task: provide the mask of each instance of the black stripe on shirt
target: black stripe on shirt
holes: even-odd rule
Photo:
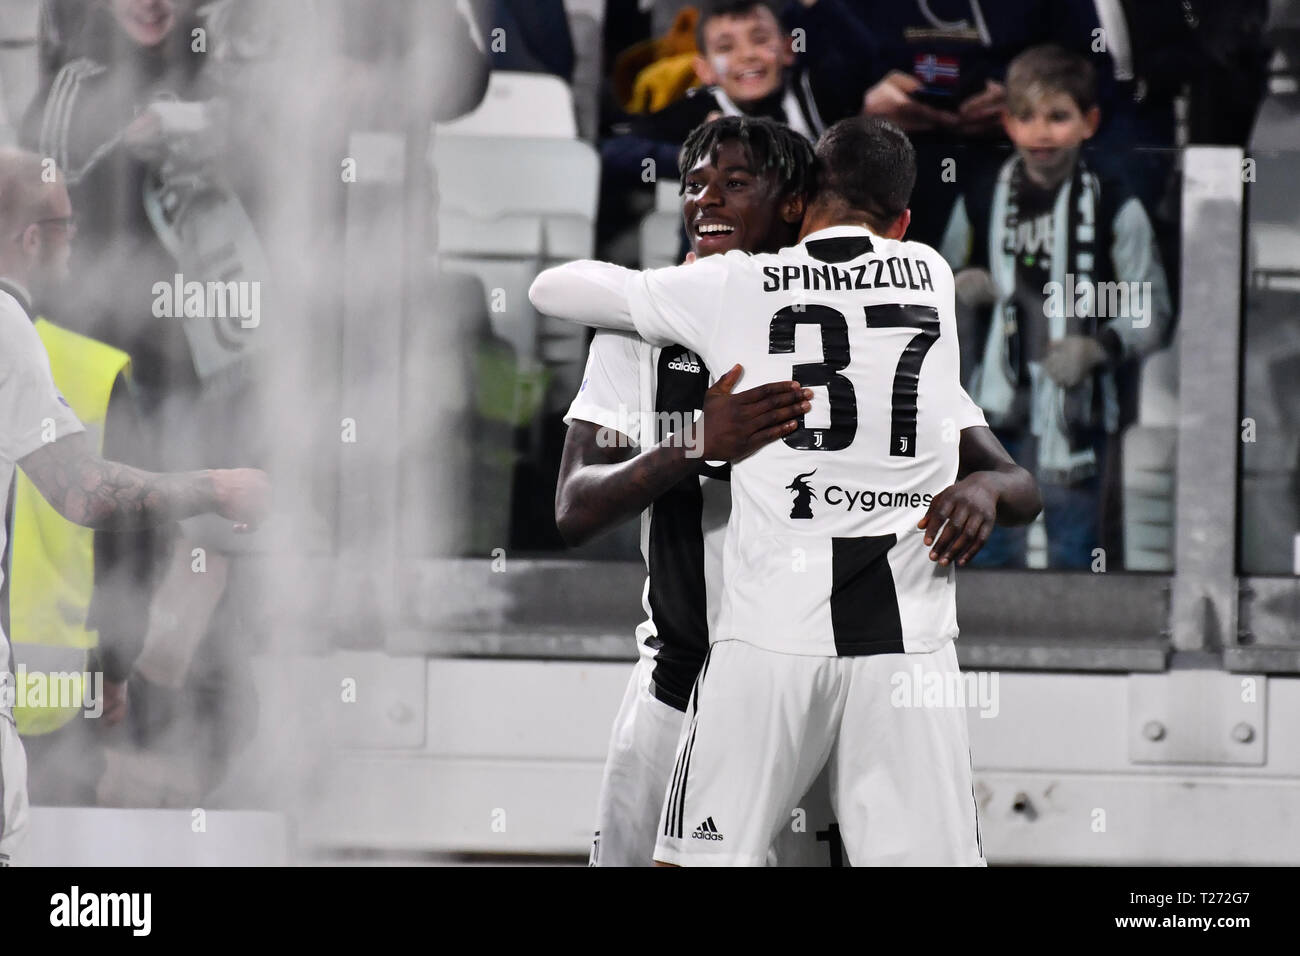
[[[709,647],[707,590],[704,571],[703,495],[699,476],[691,475],[663,494],[652,506],[648,544],[649,604],[657,636],[646,639],[646,645],[656,650],[652,681],[654,697],[683,712]],[[661,349],[656,368],[655,410],[657,426],[656,443],[666,439],[670,422],[691,422],[696,409],[702,408],[709,375],[701,361],[681,345]],[[670,364],[698,366],[699,372],[670,368]],[[664,413],[677,413],[669,419]]]
[[[888,559],[889,552],[898,539],[893,533],[885,536],[832,537],[832,588],[830,602],[833,636],[839,656],[861,656],[875,654],[904,652],[901,618],[896,589]]]

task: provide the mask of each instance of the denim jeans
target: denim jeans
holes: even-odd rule
[[[1090,569],[1093,559],[1093,551],[1100,544],[1101,480],[1105,472],[1106,438],[1104,433],[1097,436],[1093,444],[1097,459],[1097,470],[1093,476],[1071,485],[1054,484],[1040,481],[1048,548],[1048,567],[1054,569]],[[981,551],[971,561],[969,567],[988,568],[1026,568],[1028,526],[1014,527],[996,526]],[[1037,470],[1036,438],[1030,434],[996,432],[997,436],[1014,460],[1033,474]]]

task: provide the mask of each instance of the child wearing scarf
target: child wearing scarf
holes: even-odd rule
[[[1081,145],[1095,133],[1100,121],[1094,70],[1086,58],[1051,45],[1029,49],[1013,60],[1007,73],[1008,107],[1003,121],[1016,153],[997,172],[996,181],[968,188],[956,207],[943,242],[943,253],[955,270],[958,301],[991,312],[969,391],[1017,462],[1036,474],[1042,488],[1050,568],[1090,568],[1102,539],[1102,502],[1109,457],[1122,426],[1120,392],[1136,374],[1139,360],[1164,345],[1173,310],[1149,218],[1138,199],[1119,181],[1100,175],[1081,157]],[[1025,567],[1026,529],[997,528],[974,565]]]

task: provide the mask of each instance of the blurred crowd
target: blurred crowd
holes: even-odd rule
[[[36,269],[30,288],[0,281],[28,309],[47,348],[55,381],[105,456],[156,471],[195,470],[233,463],[267,468],[290,462],[288,511],[329,515],[338,489],[338,454],[340,407],[340,338],[350,277],[344,262],[388,287],[374,302],[402,300],[405,230],[395,228],[382,189],[366,193],[385,217],[384,234],[364,250],[347,250],[348,185],[373,179],[373,168],[348,176],[351,132],[421,129],[471,108],[483,95],[488,63],[457,10],[391,0],[365,6],[334,0],[290,0],[270,6],[241,0],[36,0],[0,5],[5,52],[20,51],[38,74],[7,85],[36,89],[29,103],[15,102],[0,80],[0,145],[31,151],[67,188],[72,215],[27,222],[21,195],[0,196],[0,230],[36,238],[38,258],[68,258],[69,270]],[[235,759],[256,734],[259,706],[252,656],[270,640],[259,586],[270,587],[258,538],[242,540],[223,524],[195,519],[155,531],[130,534],[82,531],[60,518],[20,476],[7,512],[12,529],[5,582],[15,673],[85,675],[74,690],[84,706],[55,706],[33,676],[14,709],[30,762],[30,798],[37,805],[217,806]]]

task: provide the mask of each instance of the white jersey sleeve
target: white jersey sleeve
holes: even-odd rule
[[[652,346],[683,345],[700,354],[708,350],[724,317],[722,308],[728,272],[749,259],[744,253],[735,251],[691,264],[637,272],[616,265],[585,259],[546,270],[535,279],[529,291],[530,301],[539,312],[597,328],[635,331]]]
[[[530,303],[541,313],[596,328],[636,331],[629,307],[629,288],[640,273],[621,266],[593,260],[579,260],[545,270],[535,278],[529,290]]]
[[[17,301],[5,293],[0,293],[0,459],[14,463],[50,442],[85,429],[59,392],[53,380],[48,358],[35,328]]]
[[[639,443],[639,427],[641,351],[645,347],[634,333],[601,329],[596,332],[590,347],[582,384],[564,419],[566,425],[578,418],[619,432]]]
[[[638,332],[651,345],[662,347],[678,343],[704,356],[710,353],[719,328],[724,320],[724,298],[729,274],[749,260],[744,253],[734,251],[720,256],[713,256],[691,264],[644,271],[635,276],[628,286],[630,312]]]
[[[987,426],[987,422],[982,410],[971,398],[964,388],[959,385],[957,389],[957,395],[954,403],[956,427],[960,431],[970,427]]]

